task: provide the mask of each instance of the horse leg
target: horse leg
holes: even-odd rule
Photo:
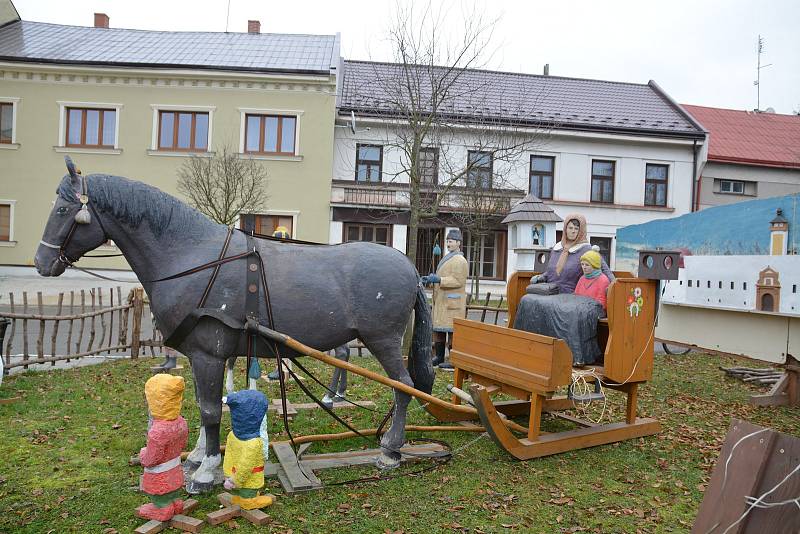
[[[195,494],[211,490],[215,481],[215,476],[221,463],[220,444],[220,423],[222,411],[222,387],[225,365],[225,359],[215,357],[205,354],[193,354],[193,370],[196,387],[197,400],[200,408],[200,414],[202,429],[198,445],[201,439],[205,440],[204,455],[199,466],[193,474],[186,487],[188,493]],[[198,459],[199,454],[189,459],[195,463]]]
[[[381,446],[382,452],[375,463],[379,469],[391,469],[399,466],[401,457],[400,450],[405,443],[405,431],[407,407],[412,397],[405,393],[395,390],[395,403],[391,426],[381,440]],[[403,363],[401,350],[402,338],[372,341],[362,338],[367,348],[378,360],[386,372],[389,378],[399,381],[409,386],[414,387],[413,381]]]
[[[227,359],[225,387],[227,394],[230,394],[234,392],[234,369],[236,358],[235,356]]]

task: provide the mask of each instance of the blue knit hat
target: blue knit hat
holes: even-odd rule
[[[260,425],[266,413],[268,405],[268,401],[264,394],[256,390],[243,390],[228,394],[226,402],[230,408],[232,428],[234,435],[241,440],[245,440],[260,437]]]

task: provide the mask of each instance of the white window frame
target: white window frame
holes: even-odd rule
[[[12,247],[16,246],[17,242],[14,238],[15,238],[14,231],[15,208],[16,200],[4,199],[0,199],[0,205],[10,205],[9,216],[10,219],[9,224],[9,241],[0,241],[0,247]]]
[[[119,103],[82,102],[72,101],[57,101],[59,108],[59,126],[57,143],[53,148],[57,152],[108,154],[120,154],[122,151],[119,146],[119,136],[121,117],[121,111],[124,105]],[[116,114],[115,122],[114,143],[113,148],[92,148],[68,147],[66,141],[66,112],[67,108],[89,108],[96,109],[115,110]]]
[[[151,104],[152,112],[152,128],[150,148],[147,155],[182,157],[188,157],[200,155],[209,157],[215,153],[211,150],[213,138],[213,133],[214,113],[217,107],[215,106],[179,105],[173,104]],[[159,124],[159,111],[168,111],[205,112],[209,114],[208,127],[208,137],[206,150],[202,152],[182,151],[159,150],[158,146]]]
[[[645,159],[643,160],[643,179],[642,183],[643,187],[642,201],[642,205],[648,208],[659,208],[663,209],[672,207],[673,182],[674,170],[672,161]],[[667,191],[666,202],[665,206],[645,205],[646,193],[646,183],[647,177],[646,173],[648,164],[667,166],[667,179],[666,183]]]
[[[301,150],[300,139],[300,131],[304,110],[264,108],[237,107],[240,114],[240,132],[238,152],[241,156],[256,159],[271,160],[294,161],[302,161],[303,158]],[[246,115],[270,115],[295,117],[295,128],[294,151],[294,155],[264,155],[245,152],[245,141],[246,119]]]
[[[0,149],[18,149],[20,145],[17,141],[17,122],[18,106],[20,101],[20,97],[8,97],[0,96],[0,103],[12,105],[12,136],[11,143],[0,143]]]
[[[588,163],[587,167],[588,177],[587,183],[588,187],[585,201],[596,207],[610,207],[616,205],[618,200],[622,181],[622,157],[609,156],[593,154],[587,154]],[[593,161],[603,161],[614,162],[614,190],[612,203],[592,202],[592,183]]]
[[[720,179],[720,193],[727,194],[736,194],[741,195],[745,194],[745,182],[740,180]],[[739,184],[741,185],[741,191],[735,191],[734,185]],[[724,184],[730,184],[730,190],[724,190]]]

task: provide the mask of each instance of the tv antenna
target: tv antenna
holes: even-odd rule
[[[757,42],[757,79],[753,83],[757,88],[757,105],[756,112],[760,111],[760,70],[767,67],[772,66],[772,64],[761,65],[761,56],[764,51],[764,40],[759,34]]]
[[[229,23],[230,8],[231,0],[228,0],[227,4],[226,23],[225,29],[225,33],[228,33]]]
[[[353,135],[363,132],[370,131],[371,127],[367,127],[362,129],[357,129],[356,117],[354,111],[351,111],[349,120],[347,125],[336,125],[336,127],[345,127],[349,129]]]

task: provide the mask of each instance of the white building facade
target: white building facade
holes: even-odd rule
[[[543,109],[551,114],[550,122],[514,123],[515,135],[530,134],[530,144],[510,161],[490,162],[490,172],[503,173],[503,188],[496,193],[508,195],[509,204],[532,192],[563,218],[576,211],[586,217],[591,242],[598,245],[612,267],[615,235],[619,227],[686,214],[693,204],[692,185],[705,160],[706,133],[653,83],[647,85],[625,84],[515,74],[527,83],[543,85],[547,98],[538,98],[531,115]],[[330,243],[360,239],[381,242],[405,252],[408,239],[408,176],[403,170],[401,150],[397,148],[397,122],[382,109],[372,109],[357,89],[374,73],[385,75],[392,65],[345,61],[334,143],[332,202]],[[494,234],[482,240],[480,250],[467,250],[468,255],[480,253],[481,291],[501,292],[515,265],[513,247],[498,217]],[[445,164],[449,171],[462,160],[465,166],[479,144],[476,125],[464,119],[453,129],[462,132],[446,146],[429,146],[432,180],[445,181]],[[425,272],[433,261],[424,249],[443,237],[446,228],[458,225],[459,218],[451,216],[458,201],[451,198],[439,198],[439,217],[420,223],[417,268]],[[573,93],[582,91],[587,99],[572,106],[556,93],[559,89]],[[480,71],[477,75],[503,84],[508,74]],[[559,239],[563,223],[558,223],[552,241]]]

